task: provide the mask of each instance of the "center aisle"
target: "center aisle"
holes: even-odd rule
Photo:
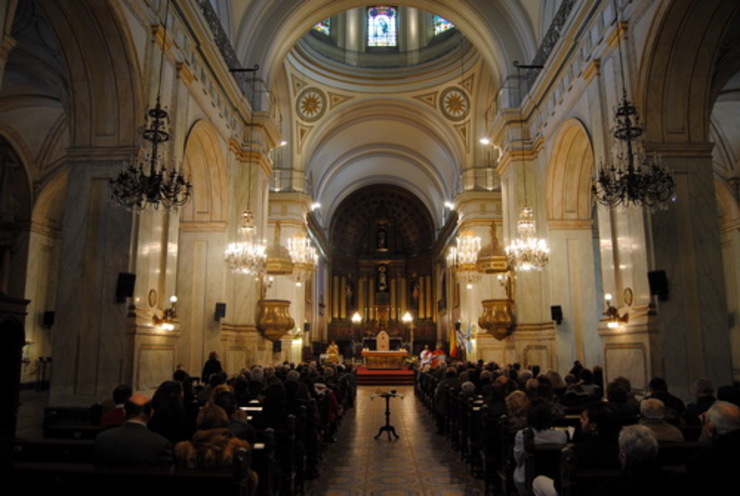
[[[319,478],[309,481],[306,488],[309,496],[333,496],[356,495],[379,496],[467,496],[484,495],[484,481],[473,479],[459,454],[450,448],[445,437],[437,434],[433,420],[422,404],[415,398],[413,386],[392,386],[406,398],[391,398],[391,422],[400,438],[389,441],[386,431],[375,441],[374,437],[385,423],[385,399],[370,397],[379,390],[378,386],[358,386],[356,406],[345,414],[338,435],[338,441],[330,446],[321,463]]]

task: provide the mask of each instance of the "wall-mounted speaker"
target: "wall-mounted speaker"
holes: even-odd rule
[[[558,326],[562,323],[563,317],[562,307],[559,305],[555,305],[550,307],[551,313],[551,320],[555,321]]]
[[[455,330],[458,331],[461,329],[461,324],[460,322],[456,322],[455,325]]]
[[[215,310],[214,317],[215,321],[219,321],[226,316],[226,303],[221,302],[217,302],[215,306]]]
[[[274,341],[273,344],[273,351],[274,353],[278,353],[281,352],[282,348],[282,341],[278,339],[279,340]]]
[[[133,297],[134,293],[134,289],[136,277],[136,274],[132,273],[119,273],[116,288],[116,298],[118,302],[124,302],[126,298]]]
[[[668,299],[669,291],[668,283],[666,273],[664,270],[656,270],[654,271],[649,271],[648,274],[649,286],[651,295],[658,295],[659,300],[664,301]]]
[[[53,311],[44,311],[42,315],[42,326],[46,328],[50,328],[54,325],[55,321],[55,312]]]
[[[304,325],[304,333],[308,333],[310,332],[311,324],[309,322],[305,322]]]

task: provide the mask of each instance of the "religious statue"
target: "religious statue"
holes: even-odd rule
[[[376,237],[376,241],[377,241],[376,245],[377,249],[382,250],[388,249],[387,248],[387,235],[386,230],[382,228],[377,230]]]
[[[384,292],[388,290],[387,275],[386,273],[387,269],[385,265],[381,265],[378,267],[377,284],[377,291]]]

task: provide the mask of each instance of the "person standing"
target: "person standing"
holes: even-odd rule
[[[221,363],[218,359],[218,354],[214,351],[210,352],[208,360],[204,364],[201,376],[201,382],[208,383],[211,375],[215,373],[219,373],[223,371]]]

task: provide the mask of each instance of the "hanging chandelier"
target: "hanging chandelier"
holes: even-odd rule
[[[527,194],[526,168],[522,154],[522,170],[524,182],[524,206],[520,212],[517,224],[517,231],[518,237],[512,240],[505,250],[510,266],[516,271],[541,270],[549,261],[549,255],[550,251],[546,240],[537,238],[537,232],[533,209],[528,206]],[[536,65],[521,65],[515,60],[514,65],[517,69],[517,79],[519,86],[519,103],[522,104],[520,68],[533,69],[540,69],[544,66]],[[521,126],[521,141],[524,142],[524,123],[522,119]]]
[[[167,164],[166,145],[171,136],[169,130],[169,115],[166,109],[161,106],[161,89],[166,41],[166,27],[169,9],[169,2],[166,6],[158,91],[154,108],[149,108],[146,113],[146,122],[141,132],[142,142],[135,162],[128,163],[116,177],[109,180],[110,197],[129,210],[141,211],[150,206],[157,210],[160,205],[167,209],[176,208],[187,203],[191,195],[192,184],[174,167],[169,168]]]
[[[592,184],[592,194],[599,204],[611,207],[623,206],[628,207],[633,206],[647,208],[652,211],[658,208],[666,208],[668,200],[675,201],[675,183],[669,170],[655,157],[647,157],[637,139],[645,132],[639,124],[639,116],[636,108],[627,96],[621,50],[618,43],[618,49],[622,83],[622,97],[615,113],[616,123],[613,134],[617,141],[617,151],[615,161],[611,164],[601,165]]]
[[[478,253],[481,248],[481,238],[475,235],[470,231],[466,231],[456,238],[456,246],[450,247],[447,257],[448,266],[455,270],[459,279],[469,287],[481,279],[481,275],[478,271],[477,266],[477,261]]]
[[[260,276],[266,271],[266,244],[255,239],[256,235],[256,229],[254,225],[254,213],[250,210],[245,210],[242,215],[242,221],[239,229],[240,241],[228,244],[225,253],[225,260],[228,266],[232,271],[243,274]]]
[[[287,247],[293,261],[293,271],[289,276],[291,280],[295,281],[297,285],[301,285],[305,281],[309,279],[318,264],[318,257],[317,250],[313,247],[309,238],[302,235],[298,235],[289,238]]]
[[[228,244],[225,253],[225,261],[231,270],[237,273],[252,275],[263,279],[267,268],[267,249],[266,242],[257,239],[256,228],[254,222],[254,213],[251,209],[251,170],[248,169],[247,202],[247,209],[243,212],[240,226],[238,230],[239,241]],[[249,139],[250,152],[247,156],[252,157],[251,149],[253,137],[255,105],[254,100],[256,80],[256,71],[260,68],[256,64],[252,69],[242,69],[247,72],[252,72],[252,86],[251,113]]]
[[[518,238],[514,239],[505,249],[506,254],[510,264],[517,271],[540,270],[548,263],[550,250],[545,239],[536,238],[536,224],[534,220],[533,211],[531,208],[525,206],[520,213],[519,219],[517,223]]]

